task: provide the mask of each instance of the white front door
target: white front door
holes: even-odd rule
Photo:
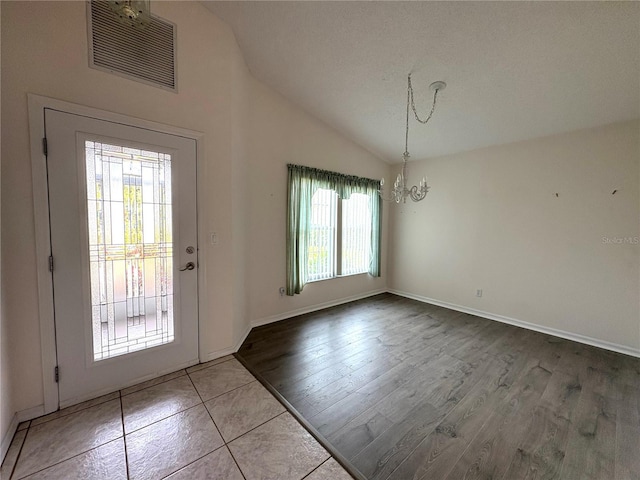
[[[121,388],[154,375],[178,369],[198,362],[196,168],[196,142],[192,139],[45,108],[47,158],[57,360],[59,377],[59,402],[62,407]]]

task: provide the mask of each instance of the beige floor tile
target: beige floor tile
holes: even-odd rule
[[[169,381],[158,384],[122,397],[122,404],[124,419],[125,433],[129,433],[163,419],[201,403],[201,399],[188,376],[184,375]]]
[[[17,431],[13,438],[0,469],[0,479],[4,480],[9,479],[14,467],[27,433],[25,429]]]
[[[31,422],[30,419],[29,421],[21,422],[18,426],[17,431],[20,431],[26,429],[30,426]]]
[[[169,476],[166,480],[245,480],[226,447],[222,447]]]
[[[228,361],[229,360],[234,359],[234,355],[228,355],[206,362],[191,366],[186,369],[187,373],[192,373],[199,370]]]
[[[304,480],[352,480],[353,477],[334,459],[330,458],[317,469],[308,476]]]
[[[51,420],[57,419],[100,404],[119,398],[120,393],[116,391],[109,394],[98,397],[94,399],[77,404],[37,418],[31,421],[31,427],[45,423]]]
[[[155,385],[186,375],[185,369],[181,369],[181,370],[157,377],[121,390],[121,394],[124,396]]]
[[[229,443],[230,450],[247,480],[265,480],[269,479],[288,480],[299,480],[312,471],[327,459],[329,455],[324,449],[289,413],[285,413]]]
[[[235,358],[227,361],[189,374],[195,385],[203,400],[206,401],[246,384],[256,380]]]
[[[127,472],[123,437],[113,441],[36,473],[25,478],[25,480],[61,480],[80,479],[103,480],[127,480]]]
[[[20,478],[48,467],[113,440],[123,435],[121,418],[120,399],[115,399],[39,425],[30,427],[19,458],[14,475],[15,478]]]
[[[131,480],[161,478],[178,470],[220,447],[224,443],[204,405],[201,404],[190,409],[174,415],[130,434],[126,435],[127,452],[129,464],[129,472]]]
[[[248,384],[217,397],[205,403],[208,410],[226,442],[230,441],[282,413],[286,410],[257,380]]]

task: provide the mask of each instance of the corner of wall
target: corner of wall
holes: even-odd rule
[[[640,347],[640,184],[640,120],[632,120],[414,162],[413,170],[426,169],[433,186],[425,201],[411,207],[400,205],[393,211],[390,232],[390,290],[477,311],[568,335],[612,349],[635,351]],[[476,289],[484,289],[481,297],[476,295]]]
[[[13,395],[11,384],[10,365],[11,363],[8,357],[8,348],[7,321],[5,313],[3,298],[4,298],[4,287],[5,283],[2,279],[2,255],[0,249],[0,442],[0,464],[1,464],[8,449],[12,438],[17,427],[12,399]],[[2,38],[2,2],[0,2],[0,64],[1,66]],[[2,109],[0,103],[0,140],[2,133]],[[0,178],[1,180],[2,150],[0,147]],[[2,205],[1,196],[2,191],[0,186],[0,219],[1,217]],[[2,86],[0,77],[0,92]]]

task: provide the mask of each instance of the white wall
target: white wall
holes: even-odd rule
[[[249,207],[247,285],[250,295],[249,316],[253,322],[260,323],[265,320],[283,317],[287,312],[298,311],[330,301],[364,295],[370,292],[386,289],[386,245],[387,205],[383,206],[383,241],[382,276],[377,279],[366,274],[310,283],[305,286],[302,295],[280,297],[279,288],[285,286],[286,248],[287,162],[371,178],[380,178],[388,173],[388,165],[358,146],[347,140],[331,128],[309,116],[267,87],[254,79],[250,80],[251,110],[249,119],[250,141],[247,146],[251,175],[249,187]]]
[[[205,269],[206,282],[204,294],[209,306],[200,313],[201,335],[201,358],[206,360],[234,348],[247,332],[251,320],[386,287],[384,280],[361,276],[310,286],[302,296],[280,300],[277,287],[284,284],[284,246],[286,195],[286,163],[291,161],[354,174],[379,176],[386,165],[251,78],[231,30],[198,2],[152,2],[152,11],[178,25],[178,94],[172,93],[88,68],[85,2],[3,2],[2,17],[2,157],[2,241],[3,323],[12,342],[4,353],[11,363],[9,383],[15,386],[8,404],[10,414],[42,405],[43,397],[35,260],[34,227],[26,93],[33,93],[205,133],[198,169],[204,190],[204,201],[199,206],[199,219],[207,235],[217,232],[218,245],[202,244],[201,268]],[[2,395],[10,391],[3,376]],[[6,432],[3,416],[2,433]]]
[[[395,290],[579,335],[640,351],[640,195],[639,190],[640,122],[634,121],[411,163],[409,169],[412,179],[428,174],[432,188],[426,200],[418,204],[406,204],[393,211],[390,247],[390,287]],[[631,243],[604,243],[604,238],[631,238]],[[476,298],[476,289],[484,289],[482,298]]]

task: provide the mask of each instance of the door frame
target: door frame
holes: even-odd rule
[[[200,214],[200,205],[203,205],[204,180],[198,173],[204,159],[204,133],[124,115],[34,94],[28,94],[28,107],[34,212],[37,281],[41,355],[43,373],[44,415],[59,409],[59,393],[54,371],[57,364],[55,323],[54,316],[53,276],[49,269],[49,258],[51,253],[48,191],[46,160],[43,144],[45,136],[45,108],[150,130],[191,139],[196,142],[196,210],[198,234],[198,313],[207,311],[206,267],[207,263],[205,225],[202,224],[204,216]],[[198,336],[202,333],[201,323],[198,321]],[[137,383],[148,378],[139,378],[132,383]]]

